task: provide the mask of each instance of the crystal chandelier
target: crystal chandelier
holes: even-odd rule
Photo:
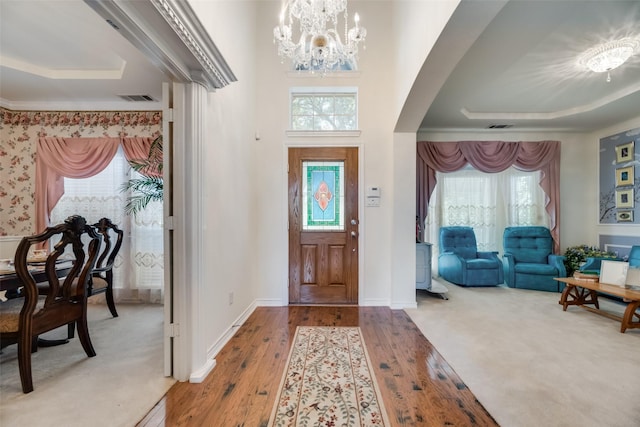
[[[636,51],[640,45],[638,40],[630,38],[626,38],[609,42],[593,47],[582,54],[579,59],[580,65],[589,69],[594,72],[607,72],[607,82],[611,82],[610,71],[618,67],[627,61]]]
[[[358,13],[354,14],[354,27],[348,30],[348,19],[347,0],[287,0],[281,12],[279,25],[274,28],[274,42],[278,47],[278,53],[283,60],[290,59],[295,70],[309,70],[313,72],[318,71],[323,74],[329,71],[355,68],[358,54],[358,43],[365,40],[366,34],[366,29],[360,26]],[[344,34],[342,39],[338,30],[339,14],[343,14],[344,28]],[[299,21],[299,28],[294,28],[294,21]],[[294,29],[298,31],[299,35],[294,35]]]

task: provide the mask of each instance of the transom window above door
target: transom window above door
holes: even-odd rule
[[[290,129],[287,134],[299,132],[308,135],[326,136],[338,133],[346,135],[352,134],[359,135],[358,126],[358,92],[356,87],[295,87],[290,89]]]

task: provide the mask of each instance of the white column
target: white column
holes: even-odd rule
[[[416,275],[415,226],[416,164],[416,133],[395,133],[393,151],[393,198],[392,243],[390,252],[392,285],[391,290],[391,309],[398,309],[417,306],[415,281]]]
[[[202,331],[203,322],[202,318],[203,308],[200,296],[204,282],[203,277],[204,255],[202,228],[203,230],[203,173],[204,167],[203,150],[206,128],[205,114],[207,110],[207,101],[208,93],[205,87],[197,83],[186,84],[185,105],[186,114],[185,127],[185,143],[184,147],[185,159],[184,189],[185,193],[184,202],[184,229],[186,241],[185,250],[188,292],[189,340],[191,344],[191,365],[190,382],[201,382],[215,365],[215,359],[207,359],[207,350]],[[180,328],[186,333],[186,328]]]
[[[201,304],[200,297],[203,284],[203,241],[202,232],[203,220],[202,203],[203,147],[205,132],[207,104],[207,88],[197,83],[175,84],[174,101],[173,189],[174,242],[173,259],[174,287],[174,321],[177,325],[174,341],[174,377],[180,381],[201,382],[215,365],[215,360],[207,358],[206,345],[202,338]]]

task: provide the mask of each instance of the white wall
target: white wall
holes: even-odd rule
[[[253,176],[256,142],[254,138],[255,120],[255,76],[256,72],[255,41],[255,8],[252,2],[195,0],[189,2],[237,78],[237,82],[207,95],[206,134],[202,155],[203,170],[200,178],[203,186],[202,209],[203,254],[199,254],[204,278],[200,285],[197,306],[191,308],[196,314],[198,324],[193,326],[198,335],[193,337],[193,351],[207,353],[193,355],[193,372],[199,369],[198,363],[214,356],[233,332],[233,326],[251,310],[257,291],[254,285],[253,267],[256,256],[255,236],[261,226],[258,206],[254,200],[254,183]]]
[[[360,154],[360,268],[359,301],[361,305],[391,305],[398,308],[415,305],[414,203],[415,134],[394,136],[393,129],[398,114],[395,57],[396,48],[391,31],[370,31],[360,57],[360,72],[354,76],[329,77],[307,76],[288,73],[288,64],[282,64],[272,40],[272,31],[278,20],[281,1],[219,1],[191,0],[190,3],[239,81],[208,95],[207,139],[203,152],[203,251],[202,258],[204,283],[199,284],[199,299],[194,307],[193,370],[197,372],[231,335],[234,328],[257,305],[286,305],[288,300],[287,169],[287,148],[291,146],[345,145],[358,147]],[[290,86],[358,86],[359,92],[360,137],[287,138]],[[388,1],[352,2],[350,13],[359,12],[363,26],[373,29],[391,29],[395,3]],[[375,185],[382,188],[382,204],[376,208],[364,208],[364,188]]]
[[[284,305],[288,304],[287,147],[294,146],[350,145],[360,149],[360,305],[388,305],[398,308],[415,305],[415,134],[411,132],[393,134],[403,100],[427,53],[417,51],[428,49],[447,20],[447,10],[453,10],[458,0],[442,2],[393,1],[350,2],[351,13],[359,12],[362,26],[370,28],[366,43],[367,49],[360,52],[360,72],[352,77],[311,77],[288,73],[288,65],[280,63],[271,33],[278,20],[281,1],[189,1],[237,77],[238,82],[209,95],[208,141],[203,153],[207,167],[204,173],[204,263],[206,281],[198,307],[202,333],[197,338],[210,357],[233,331],[233,327],[257,305]],[[482,139],[531,140],[553,139],[562,141],[561,186],[561,242],[563,247],[580,243],[597,243],[596,209],[585,209],[584,204],[597,204],[597,135],[511,132],[482,135]],[[361,136],[357,137],[296,138],[287,136],[290,86],[357,86],[359,90]],[[379,208],[364,208],[364,189],[374,185],[382,188],[382,202]],[[477,134],[449,133],[440,135],[418,135],[418,139],[450,140],[479,139]],[[417,38],[411,46],[412,60],[404,61],[410,51],[402,51],[400,34],[412,34]],[[439,3],[441,14],[424,19],[432,3]],[[430,29],[401,26],[405,18],[407,26],[430,23]],[[234,304],[229,304],[230,292],[234,295]]]
[[[354,77],[307,76],[288,72],[289,65],[281,63],[271,36],[273,28],[278,22],[280,2],[258,2],[257,32],[265,37],[258,37],[257,62],[261,68],[258,76],[256,104],[258,108],[256,119],[261,139],[256,145],[256,156],[261,160],[255,170],[256,202],[261,207],[261,226],[256,237],[258,256],[256,260],[261,303],[288,304],[287,284],[288,280],[287,192],[286,156],[288,146],[352,145],[359,147],[361,161],[360,166],[360,305],[389,305],[391,269],[390,254],[391,225],[393,208],[392,188],[393,106],[392,108],[394,71],[388,60],[393,57],[391,40],[388,33],[370,30],[366,40],[367,50],[361,50],[359,66],[362,71]],[[359,137],[327,137],[305,138],[287,137],[284,131],[288,128],[289,90],[291,86],[357,86],[359,90],[359,126],[362,132]],[[350,7],[350,14],[359,13],[362,25],[367,28],[390,28],[391,2],[354,2]],[[374,185],[382,187],[381,207],[366,209],[363,205],[365,187]]]
[[[407,91],[435,39],[458,1],[399,2],[382,1],[350,3],[350,13],[359,12],[362,25],[370,29],[359,63],[361,72],[354,77],[309,77],[288,73],[288,64],[282,64],[272,40],[272,29],[278,23],[281,1],[240,2],[192,0],[191,4],[239,80],[211,96],[211,150],[207,155],[212,166],[204,180],[212,185],[206,201],[213,216],[204,231],[216,241],[207,245],[212,281],[211,299],[216,301],[205,309],[217,313],[211,315],[212,329],[210,339],[216,340],[234,315],[242,315],[241,308],[250,309],[253,299],[259,304],[274,305],[287,304],[288,265],[286,152],[288,146],[353,145],[360,148],[360,224],[360,304],[410,306],[415,304],[414,232],[415,196],[415,136],[394,135],[393,129],[400,110],[399,91]],[[291,138],[286,136],[289,109],[288,96],[290,86],[358,86],[361,137],[351,138]],[[373,185],[380,186],[383,193],[381,207],[364,208],[364,189]],[[228,307],[228,292],[236,294],[234,306]],[[404,44],[407,32],[413,35],[414,46]],[[220,188],[213,183],[221,181],[238,188]],[[409,15],[416,26],[408,28],[404,19]],[[404,73],[402,79],[395,76],[400,69]],[[411,55],[410,64],[403,60]]]
[[[393,59],[397,74],[395,100],[395,108],[398,113],[402,110],[418,74],[422,67],[429,53],[449,18],[459,4],[461,0],[407,0],[394,3],[393,16],[393,30],[390,35],[394,37],[394,43],[396,47]]]

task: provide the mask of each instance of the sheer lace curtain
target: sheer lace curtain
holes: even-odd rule
[[[439,229],[443,226],[472,226],[474,230],[479,250],[503,252],[502,241],[503,229],[508,226],[516,226],[539,225],[549,227],[549,216],[545,210],[545,195],[539,184],[541,172],[526,172],[511,168],[499,173],[483,173],[468,166],[461,170],[449,173],[436,172],[437,183],[430,199],[425,227],[425,240],[433,243],[432,268],[437,272]]]
[[[102,172],[90,177],[78,179],[64,178],[64,193],[50,214],[50,223],[56,224],[64,221],[68,216],[76,214],[84,216],[89,223],[96,223],[101,217],[107,217],[124,230],[125,238],[121,249],[115,263],[114,274],[114,296],[118,302],[129,302],[161,303],[163,299],[164,276],[163,267],[163,211],[161,203],[152,204],[136,216],[124,214],[124,208],[128,194],[120,191],[122,185],[137,173],[130,168],[121,146],[109,164]]]

